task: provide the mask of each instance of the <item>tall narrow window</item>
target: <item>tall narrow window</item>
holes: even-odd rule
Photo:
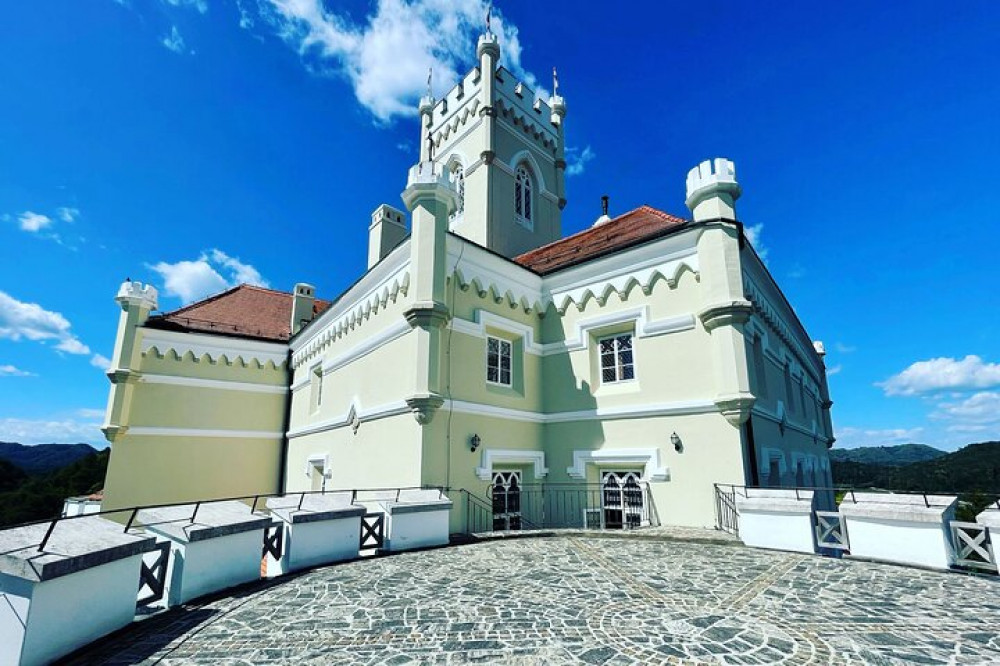
[[[313,411],[318,410],[322,403],[323,379],[322,365],[316,365],[312,370],[310,385],[312,408]]]
[[[603,383],[610,383],[634,379],[633,334],[624,334],[603,339],[599,343],[601,370],[601,378]]]
[[[786,363],[784,373],[785,395],[787,403],[787,408],[790,413],[795,412],[795,400],[793,391],[790,364]]]
[[[530,175],[526,167],[520,166],[516,170],[515,187],[515,213],[517,221],[529,228],[532,228],[533,222],[533,210],[532,183]]]
[[[510,341],[492,337],[487,337],[487,382],[510,387],[512,383],[511,360],[512,346]]]
[[[464,214],[464,209],[465,188],[464,179],[464,170],[460,162],[455,162],[451,168],[451,179],[457,191],[457,204],[455,210],[450,217],[453,222]]]
[[[759,397],[766,397],[767,393],[766,368],[763,350],[763,341],[762,337],[758,335],[754,339],[752,352],[753,354],[754,372],[756,377],[757,390]]]

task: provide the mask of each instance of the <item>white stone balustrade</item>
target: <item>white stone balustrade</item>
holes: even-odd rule
[[[368,505],[372,509],[385,513],[385,550],[395,552],[449,544],[449,517],[453,502],[439,490],[415,490],[401,490],[389,499],[378,499]]]
[[[365,506],[352,504],[352,493],[335,493],[317,495],[291,496],[269,499],[266,506],[279,522],[284,532],[281,558],[277,560],[268,554],[267,567],[268,576],[279,575],[305,568],[359,557],[359,535],[361,531],[361,520],[366,511]]]
[[[167,606],[173,606],[207,594],[258,579],[260,575],[264,532],[271,524],[271,518],[260,514],[251,513],[249,505],[236,501],[225,501],[201,504],[195,513],[195,504],[141,510],[137,517],[146,530],[171,542],[171,559],[166,582]]]
[[[948,527],[949,521],[953,519],[957,496],[878,493],[851,493],[843,498],[838,510],[844,519],[849,537],[851,556],[869,559],[947,570],[953,561]]]
[[[739,537],[746,545],[761,548],[808,553],[816,553],[813,519],[815,496],[813,490],[747,488],[736,492],[735,501],[739,517]]]
[[[53,530],[43,550],[38,551],[50,524],[32,525],[0,532],[0,611],[0,664],[18,664],[24,666],[48,663],[132,622],[134,618],[142,555],[156,548],[154,537],[124,532],[123,525],[95,516],[59,521]]]
[[[976,522],[987,527],[991,535],[1000,538],[1000,508],[994,503],[976,516]]]

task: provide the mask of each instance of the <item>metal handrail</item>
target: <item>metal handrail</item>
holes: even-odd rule
[[[249,508],[251,514],[257,513],[257,505],[261,499],[286,497],[301,494],[299,505],[300,509],[306,495],[321,495],[348,492],[352,493],[351,506],[357,502],[358,493],[394,492],[397,503],[403,490],[438,490],[439,499],[443,498],[445,490],[443,486],[424,485],[419,486],[353,489],[324,489],[316,491],[300,491],[289,493],[267,493],[210,499],[193,500],[169,503],[131,506],[72,516],[65,516],[22,523],[4,528],[6,530],[47,524],[48,526],[42,540],[37,546],[37,552],[43,552],[57,524],[64,521],[129,513],[123,532],[128,533],[132,528],[140,511],[194,505],[194,509],[190,518],[162,521],[156,524],[172,523],[187,520],[190,525],[194,523],[202,505],[232,501],[253,501]]]
[[[930,498],[937,496],[958,496],[967,495],[971,492],[980,492],[986,495],[997,495],[999,499],[989,502],[1000,510],[1000,490],[988,491],[912,491],[830,486],[750,486],[735,484],[716,483],[712,485],[716,490],[727,489],[731,492],[739,490],[747,491],[758,490],[794,490],[798,501],[804,501],[799,491],[830,492],[837,494],[844,493],[840,503],[849,496],[852,504],[858,504],[856,493],[861,492],[873,494],[921,496],[927,509],[933,506],[947,506],[934,502]],[[749,497],[744,491],[743,497]]]

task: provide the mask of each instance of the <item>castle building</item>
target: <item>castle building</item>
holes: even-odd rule
[[[519,526],[518,493],[533,487],[644,488],[641,498],[607,507],[613,493],[597,492],[590,507],[607,527],[638,524],[652,507],[663,524],[714,525],[714,484],[831,486],[827,449],[833,441],[822,344],[814,343],[745,236],[734,205],[741,192],[732,161],[704,161],[686,175],[688,218],[642,206],[563,239],[566,101],[557,92],[547,103],[500,65],[497,37],[488,33],[478,39],[478,64],[442,99],[420,100],[421,150],[401,196],[407,212],[387,204],[376,207],[369,228],[368,271],[331,303],[317,298],[313,286],[301,283],[289,294],[244,285],[172,312],[157,314],[156,288],[126,281],[117,295],[122,310],[110,376],[112,385],[104,430],[112,450],[105,491],[105,508],[289,491],[434,485],[466,490],[490,502],[503,527]]]

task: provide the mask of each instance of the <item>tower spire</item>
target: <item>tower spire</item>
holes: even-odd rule
[[[559,91],[559,86],[557,70],[554,65],[552,70],[553,82],[553,97],[558,97]]]
[[[491,18],[492,4],[488,2],[485,20],[485,34],[490,35],[492,34],[491,25]]]

